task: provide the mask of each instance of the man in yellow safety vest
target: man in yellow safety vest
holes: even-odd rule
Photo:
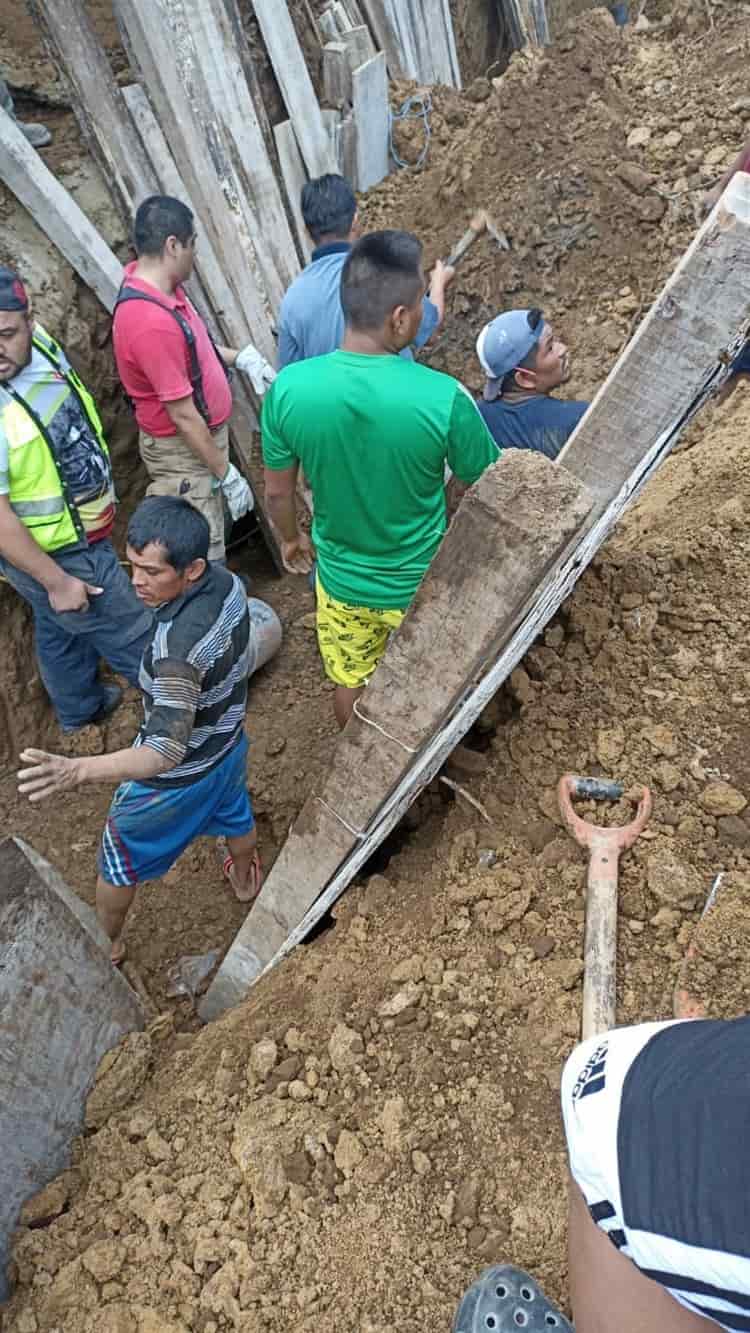
[[[95,403],[55,340],[33,318],[26,289],[16,273],[0,265],[0,572],[32,608],[40,673],[64,732],[104,720],[120,702],[122,690],[99,680],[99,659],[136,685],[142,653],[152,634],[152,615],[137,598],[109,540],[114,520],[115,498],[109,454]]]

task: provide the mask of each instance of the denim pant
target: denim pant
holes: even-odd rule
[[[139,601],[110,541],[105,539],[92,544],[87,550],[57,553],[52,556],[65,572],[103,590],[102,594],[90,596],[88,611],[57,613],[51,608],[46,590],[33,578],[0,558],[0,569],[8,581],[32,608],[40,673],[62,727],[69,729],[85,725],[95,716],[104,703],[105,696],[98,669],[100,657],[132,684],[137,685],[141,658],[153,632],[153,614]]]

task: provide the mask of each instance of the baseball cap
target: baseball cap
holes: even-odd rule
[[[16,273],[6,266],[0,265],[0,310],[7,311],[24,311],[28,309],[29,300],[23,283]]]
[[[483,328],[476,341],[476,353],[487,379],[483,397],[490,402],[499,396],[503,379],[524,360],[540,338],[544,328],[544,320],[540,319],[534,330],[528,324],[529,310],[512,310],[499,315]]]

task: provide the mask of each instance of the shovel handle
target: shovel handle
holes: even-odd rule
[[[619,849],[606,840],[599,844],[590,845],[591,854],[588,870],[585,912],[584,972],[582,1026],[582,1039],[614,1028],[616,1020],[616,957],[617,935],[617,896]]]

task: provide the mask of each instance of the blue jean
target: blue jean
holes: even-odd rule
[[[105,697],[98,670],[100,658],[132,684],[137,685],[141,658],[153,632],[153,615],[137,597],[110,541],[104,538],[82,551],[55,553],[53,557],[65,572],[104,590],[100,595],[90,597],[88,611],[57,613],[51,608],[46,590],[33,578],[0,558],[0,569],[9,582],[31,607],[34,619],[36,647],[41,677],[63,728],[82,727],[95,716],[103,705]]]

